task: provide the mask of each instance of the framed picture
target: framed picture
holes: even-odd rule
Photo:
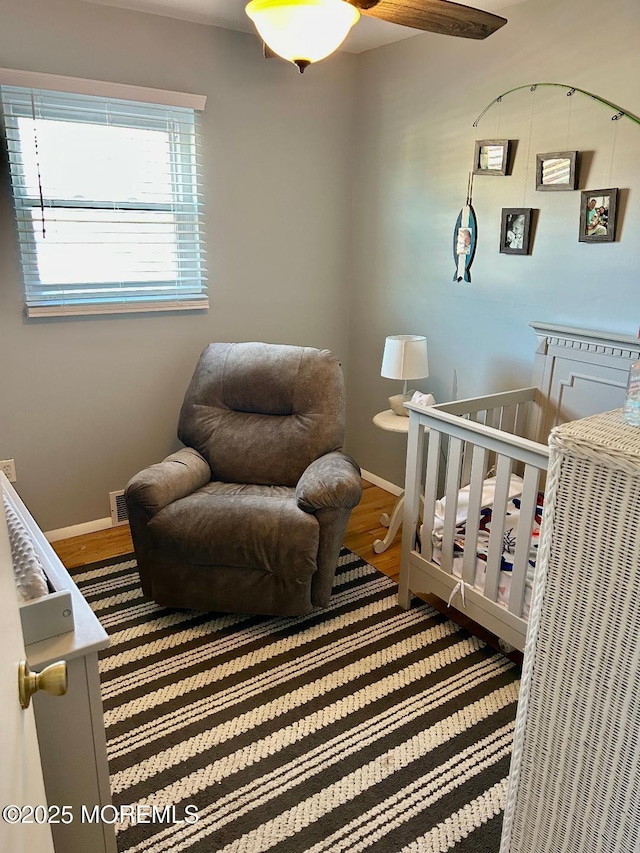
[[[507,173],[509,150],[509,140],[481,140],[476,141],[473,174],[478,175],[486,175],[505,176]]]
[[[614,242],[615,236],[618,188],[613,188],[582,191],[581,196],[579,235],[579,242]]]
[[[577,151],[539,154],[536,158],[536,191],[572,191],[576,189],[577,183]]]
[[[500,241],[500,252],[508,254],[519,254],[524,255],[529,254],[532,208],[507,208],[502,210],[502,215]]]

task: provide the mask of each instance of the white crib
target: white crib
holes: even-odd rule
[[[410,403],[402,550],[399,586],[399,604],[408,609],[413,594],[433,594],[457,608],[510,646],[523,650],[527,631],[528,599],[534,572],[535,536],[540,518],[539,493],[543,491],[548,460],[547,438],[551,429],[559,424],[622,406],[630,363],[640,357],[640,342],[635,337],[533,322],[537,342],[532,387],[423,408]],[[515,544],[509,534],[516,522],[518,533]],[[486,522],[490,505],[489,533]],[[425,441],[429,438],[425,464]]]

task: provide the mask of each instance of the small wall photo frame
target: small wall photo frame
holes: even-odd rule
[[[581,192],[581,198],[579,232],[579,242],[612,242],[615,238],[618,188],[608,188],[606,189],[586,190]]]
[[[536,155],[536,191],[574,191],[577,186],[577,151],[540,154]]]
[[[510,140],[501,140],[477,140],[475,146],[475,152],[473,174],[480,175],[507,176]]]
[[[500,240],[500,253],[524,255],[529,254],[532,213],[532,208],[504,208],[502,214]]]

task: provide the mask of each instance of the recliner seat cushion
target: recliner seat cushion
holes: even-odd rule
[[[290,488],[212,482],[187,497],[178,500],[158,512],[148,524],[148,531],[163,560],[194,564],[257,569],[284,577],[309,578],[316,572],[319,540],[319,525],[316,517],[298,508],[295,498],[295,490]]]

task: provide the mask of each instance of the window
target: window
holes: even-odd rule
[[[25,288],[28,316],[206,308],[208,304],[204,263],[198,160],[198,112],[194,108],[1,84],[0,95],[9,160]]]

